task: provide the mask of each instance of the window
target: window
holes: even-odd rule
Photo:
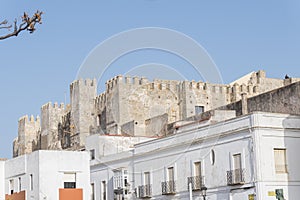
[[[21,177],[18,178],[19,188],[19,193],[22,189],[21,180]]]
[[[30,174],[30,189],[32,192],[33,188],[33,174]]]
[[[93,149],[91,150],[90,151],[90,160],[94,160],[95,158],[95,150]]]
[[[76,174],[74,173],[64,173],[63,180],[64,184],[64,188],[76,188]]]
[[[168,180],[170,181],[174,181],[174,167],[169,167],[168,170]]]
[[[215,152],[212,148],[210,156],[212,166],[213,165],[215,164]]]
[[[64,187],[65,189],[72,188],[76,188],[76,182],[64,182]]]
[[[257,86],[254,86],[253,89],[253,93],[256,93],[257,91]]]
[[[128,171],[125,169],[116,169],[118,170],[114,170],[114,174],[113,181],[115,191],[117,189],[125,188],[129,185],[128,180]]]
[[[239,154],[234,154],[232,157],[232,170],[227,172],[227,180],[229,185],[242,184],[246,183],[245,182],[245,172],[243,168],[242,167],[241,153],[237,153]]]
[[[204,112],[204,106],[195,106],[195,114],[198,115]]]
[[[236,154],[234,155],[233,156],[233,167],[234,171],[236,169],[241,169],[242,168],[241,165],[241,154]]]
[[[94,194],[95,196],[95,192],[94,183],[92,183],[91,186],[91,192],[92,190],[91,196],[91,200],[94,200],[95,199]]]
[[[195,162],[194,165],[194,175],[200,177],[201,177],[201,162]]]
[[[167,177],[167,181],[161,183],[162,189],[162,194],[164,195],[173,194],[177,193],[176,192],[175,177],[174,168],[175,167],[169,167],[168,169],[167,167],[166,173]]]
[[[9,182],[9,186],[10,194],[13,194],[14,192],[14,181],[12,178]]]
[[[127,194],[128,194],[128,190],[130,185],[128,176],[128,172],[127,169],[123,168],[121,168],[119,169],[113,170],[114,174],[113,179],[113,184],[115,199],[124,199]]]
[[[151,183],[150,176],[150,172],[145,172],[144,175],[144,184],[146,185],[150,185]]]
[[[106,200],[106,192],[107,188],[106,181],[102,181],[102,200]]]
[[[101,116],[100,113],[97,117],[97,126],[101,126]]]
[[[65,189],[72,188],[76,188],[76,182],[64,182],[64,187]]]
[[[275,170],[276,173],[287,173],[287,169],[286,156],[286,149],[281,149],[275,148],[274,151]]]
[[[194,167],[193,165],[194,171],[194,176],[190,177],[188,177],[188,188],[192,187],[192,190],[200,190],[202,186],[203,181],[202,177],[201,162],[194,162]]]

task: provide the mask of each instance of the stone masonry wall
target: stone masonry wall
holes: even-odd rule
[[[277,113],[291,114],[300,115],[300,109],[298,102],[300,98],[300,82],[297,82],[290,84],[280,88],[270,91],[261,94],[247,99],[245,104],[241,101],[235,102],[219,108],[225,110],[235,110],[237,115],[247,114],[242,112],[243,106],[245,106],[248,114],[249,113],[256,111],[272,112]]]
[[[266,92],[285,86],[300,80],[299,78],[279,79],[275,79],[267,78],[265,72],[261,70],[249,74],[229,84],[217,84],[198,81],[156,80],[150,81],[143,77],[128,77],[118,76],[111,79],[106,82],[106,90],[97,96],[97,81],[89,79],[85,80],[77,80],[70,84],[70,106],[46,104],[41,108],[41,123],[38,118],[36,121],[25,117],[19,120],[19,126],[18,137],[14,141],[14,156],[25,154],[37,149],[67,149],[76,150],[83,149],[85,144],[85,140],[88,135],[95,134],[127,135],[136,136],[151,136],[160,135],[168,130],[162,130],[161,126],[192,117],[201,113],[196,112],[196,105],[198,110],[204,112],[218,108],[236,110],[238,115],[255,110],[263,110],[273,112],[277,111],[285,112],[285,109],[298,111],[292,104],[297,98],[293,92],[298,92],[298,89],[291,85],[291,89],[267,94]],[[246,111],[245,104],[249,104]],[[284,97],[289,97],[289,99],[284,100]],[[289,108],[283,106],[288,104]]]

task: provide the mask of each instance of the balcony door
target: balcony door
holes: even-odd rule
[[[168,181],[174,181],[174,167],[169,167],[168,170]]]
[[[193,184],[193,188],[194,190],[196,189],[200,189],[201,187],[201,178],[202,180],[201,175],[202,177],[201,168],[201,162],[195,162],[194,165],[194,175],[192,183]]]
[[[168,178],[169,184],[168,182],[169,186],[169,190],[170,192],[174,192],[175,190],[174,174],[174,167],[169,167],[168,170]]]
[[[233,175],[233,179],[235,183],[243,182],[242,181],[242,173],[241,154],[236,154],[234,155],[233,156],[233,170],[234,168]]]
[[[150,185],[151,184],[150,179],[150,172],[145,172],[144,175],[144,184],[146,185]]]
[[[201,177],[201,162],[195,162],[194,165],[195,176],[197,177]]]
[[[234,169],[234,170],[241,169],[241,154],[235,154],[233,157],[234,162],[233,164],[234,166],[233,165]]]

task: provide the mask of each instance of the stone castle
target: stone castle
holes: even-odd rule
[[[250,98],[263,93],[300,81],[298,78],[291,78],[279,79],[267,78],[265,72],[261,70],[257,72],[253,72],[229,84],[216,84],[204,82],[165,80],[156,80],[150,81],[145,78],[118,76],[106,82],[106,91],[97,96],[97,80],[77,80],[70,84],[70,104],[67,105],[54,103],[47,103],[41,107],[41,117],[32,117],[25,116],[20,118],[18,124],[18,136],[13,143],[13,156],[16,157],[36,150],[45,149],[59,150],[63,149],[72,150],[83,150],[85,147],[85,140],[87,136],[94,134],[121,135],[132,136],[164,136],[166,133],[166,125],[178,121],[197,115],[206,111],[215,109],[239,101],[243,98]]]

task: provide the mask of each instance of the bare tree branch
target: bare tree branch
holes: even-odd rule
[[[0,25],[7,24],[8,22],[9,21],[5,20],[1,22],[0,21]]]
[[[9,29],[13,26],[11,25],[7,25],[8,21],[7,20],[3,20],[5,21],[0,22],[0,29]],[[6,25],[8,26],[3,26]]]
[[[14,22],[14,25],[7,25],[9,21],[5,20],[1,22],[0,23],[0,29],[9,29],[13,27],[14,27],[14,30],[12,32],[2,36],[0,36],[0,40],[3,40],[13,36],[18,36],[19,33],[26,30],[30,32],[28,33],[32,33],[36,30],[35,27],[36,23],[42,24],[40,23],[42,23],[41,19],[42,21],[41,15],[44,13],[40,11],[38,11],[31,17],[30,18],[26,12],[25,11],[22,17],[22,21],[18,26],[17,18]]]

